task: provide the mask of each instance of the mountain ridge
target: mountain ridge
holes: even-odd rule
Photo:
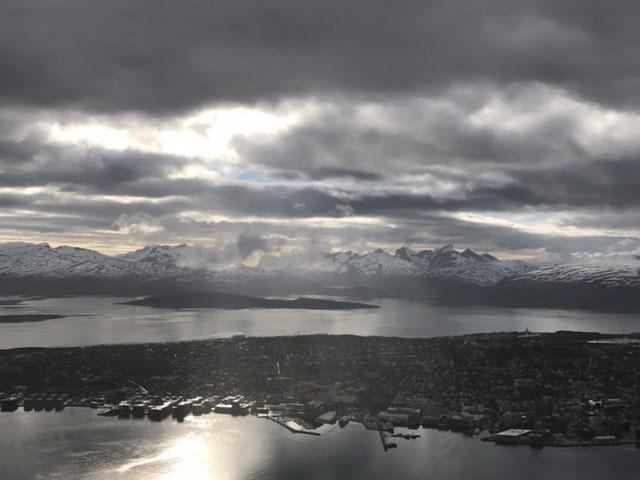
[[[470,249],[459,251],[449,244],[437,249],[416,251],[402,245],[393,253],[378,249],[360,254],[349,250],[322,254],[323,270],[317,270],[303,261],[284,263],[290,268],[266,268],[261,264],[251,267],[232,262],[213,249],[196,245],[152,245],[116,256],[109,256],[93,250],[68,246],[52,247],[45,243],[35,244],[15,242],[0,244],[0,293],[19,293],[23,291],[45,293],[50,289],[59,293],[111,293],[134,294],[191,290],[196,287],[247,294],[278,295],[317,293],[325,294],[335,286],[360,291],[382,292],[391,296],[425,298],[465,303],[473,302],[515,305],[555,303],[579,307],[583,304],[598,304],[598,298],[589,298],[585,291],[596,297],[611,298],[604,303],[640,302],[627,299],[627,289],[640,290],[640,258],[636,255],[604,255],[572,263],[534,263],[515,260],[501,260],[487,253],[478,253]],[[613,290],[624,292],[610,296]]]

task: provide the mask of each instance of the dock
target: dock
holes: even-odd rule
[[[381,441],[385,452],[389,449],[398,447],[397,446],[396,442],[391,442],[387,441],[387,438],[384,431],[381,429],[378,430],[380,437]]]
[[[286,417],[277,417],[268,415],[264,417],[278,424],[293,433],[298,433],[317,436],[320,436],[320,433],[314,430],[309,429],[303,426],[293,419]]]

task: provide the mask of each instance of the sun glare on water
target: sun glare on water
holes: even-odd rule
[[[219,476],[216,472],[211,470],[211,463],[207,457],[209,450],[204,436],[192,434],[179,439],[171,446],[157,455],[132,461],[118,468],[117,472],[122,478],[144,480],[150,479],[159,480],[219,480]]]

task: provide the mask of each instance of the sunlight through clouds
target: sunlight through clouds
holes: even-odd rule
[[[43,122],[41,127],[53,142],[75,144],[87,147],[98,147],[113,150],[133,149],[150,152],[213,160],[220,162],[236,163],[238,159],[229,144],[233,137],[239,134],[251,134],[274,135],[296,123],[298,116],[293,112],[270,112],[255,108],[225,107],[207,109],[168,119],[154,120],[137,116],[91,116],[73,115],[71,119],[51,123]]]

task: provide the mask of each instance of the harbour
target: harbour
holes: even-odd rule
[[[633,446],[614,446],[603,448],[548,449],[534,450],[527,446],[496,447],[475,437],[423,428],[411,431],[400,428],[396,432],[420,434],[420,438],[402,442],[397,448],[384,451],[377,431],[367,430],[361,423],[351,422],[342,429],[337,425],[324,425],[319,428],[321,436],[292,434],[280,425],[253,415],[237,416],[222,414],[188,415],[181,424],[170,417],[161,422],[96,416],[96,409],[68,407],[61,412],[24,412],[22,407],[15,412],[0,414],[0,477],[4,479],[63,478],[67,480],[111,480],[116,479],[139,480],[179,477],[177,472],[189,471],[194,478],[273,480],[293,480],[312,477],[320,468],[339,473],[345,480],[365,480],[401,477],[406,480],[423,480],[427,471],[435,479],[486,479],[499,480],[547,478],[567,478],[571,480],[600,480],[608,475],[619,480],[635,480],[640,454]],[[566,468],[567,461],[576,466],[569,473]]]

